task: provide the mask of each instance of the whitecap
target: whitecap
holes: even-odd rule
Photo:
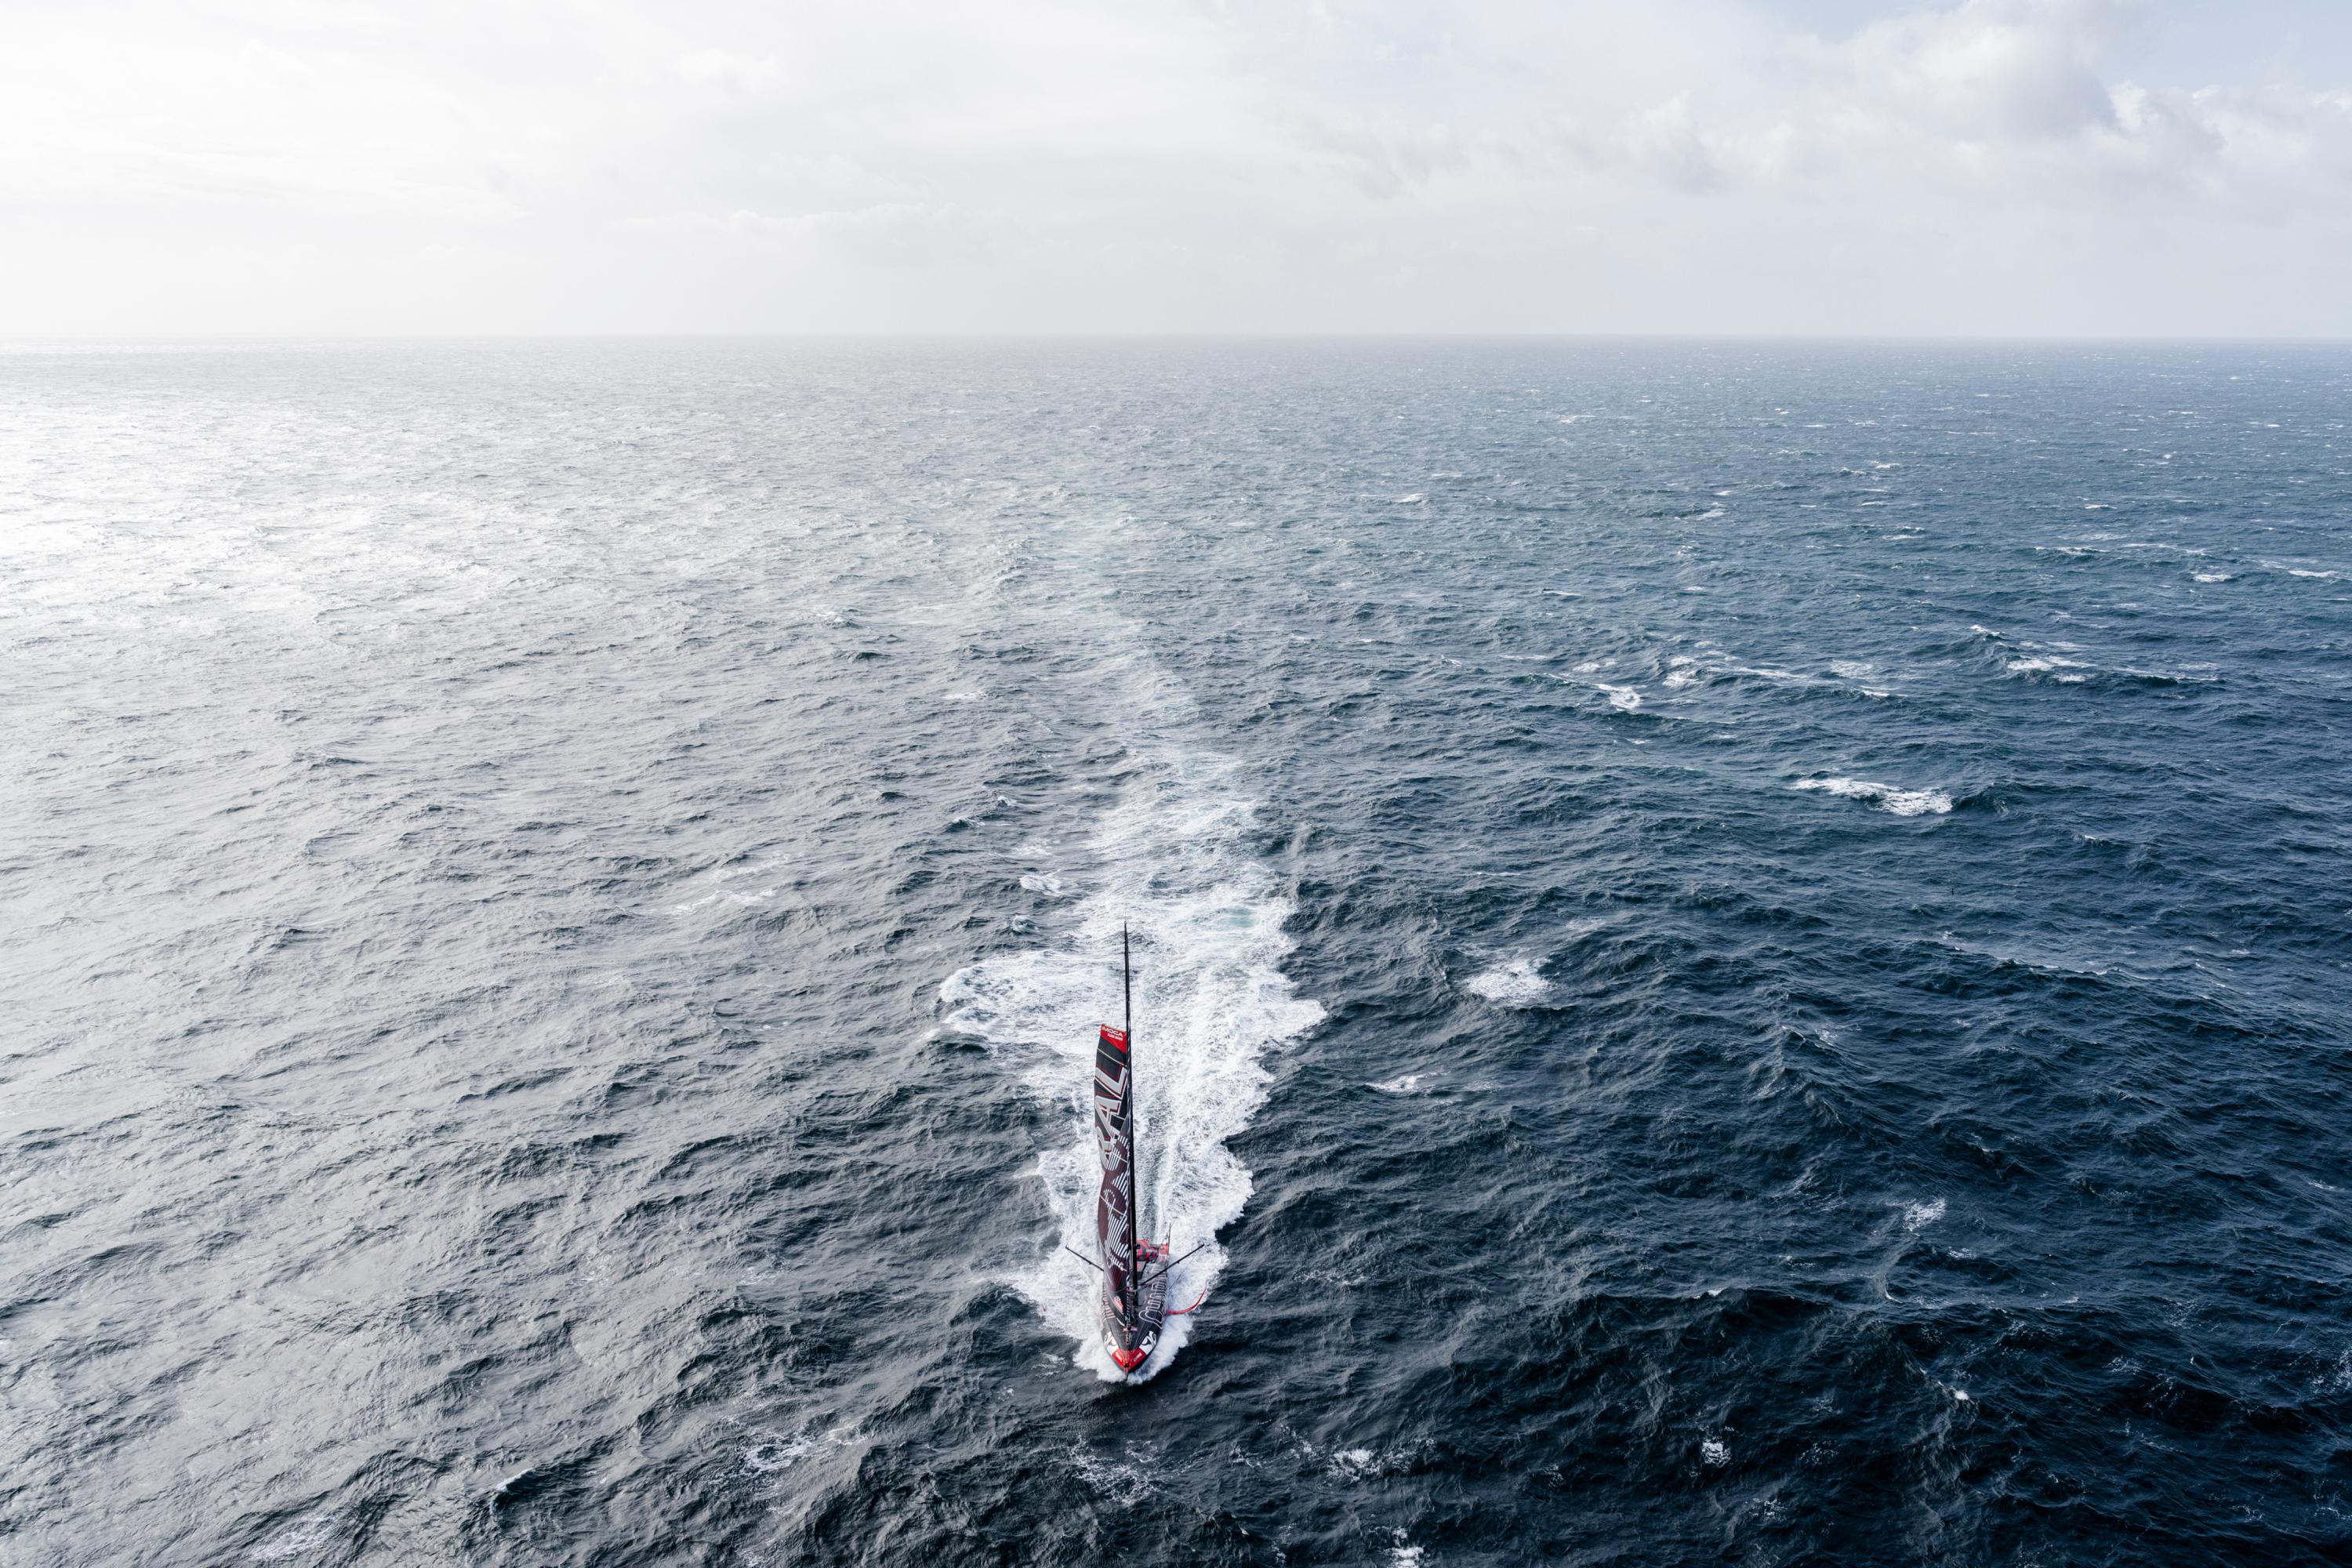
[[[1629,687],[1601,683],[1596,688],[1606,694],[1612,708],[1618,711],[1631,713],[1642,707],[1643,700],[1639,693]]]
[[[1550,985],[1540,976],[1534,959],[1514,959],[1482,973],[1465,983],[1466,990],[1499,1005],[1517,1007],[1531,1005],[1543,1000],[1549,993]]]
[[[1924,1202],[1906,1205],[1904,1213],[1904,1226],[1906,1232],[1915,1234],[1942,1218],[1947,1209],[1946,1202],[1941,1196]]]
[[[1024,873],[1019,879],[1019,885],[1025,890],[1053,897],[1061,895],[1064,890],[1064,884],[1061,879],[1055,876],[1034,873]]]
[[[2193,580],[2201,584],[2218,584],[2232,580],[2234,574],[2227,572],[2197,572],[2192,574]]]
[[[2059,683],[2081,685],[2090,679],[2086,674],[2064,672],[2084,670],[2087,668],[2082,662],[2053,655],[2042,655],[2011,660],[2004,666],[2008,673],[2020,675],[2052,674]]]
[[[744,1452],[744,1467],[759,1474],[772,1474],[790,1468],[807,1453],[814,1445],[814,1439],[803,1430],[782,1436],[769,1436],[754,1441]]]
[[[1950,794],[1937,789],[1907,790],[1875,782],[1842,777],[1795,780],[1790,787],[1800,790],[1824,792],[1840,797],[1865,801],[1891,814],[1903,816],[1949,814],[1956,805]]]
[[[1719,1438],[1710,1437],[1702,1441],[1700,1451],[1702,1461],[1711,1468],[1721,1468],[1728,1464],[1731,1457],[1727,1445]]]
[[[312,1554],[329,1541],[331,1530],[331,1520],[325,1511],[306,1515],[280,1537],[253,1550],[247,1554],[249,1559],[257,1562],[279,1562]]]
[[[1423,1076],[1419,1073],[1406,1073],[1381,1082],[1369,1083],[1368,1087],[1383,1093],[1399,1096],[1412,1096],[1422,1092],[1420,1086]]]

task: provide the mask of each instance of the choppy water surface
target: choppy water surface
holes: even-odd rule
[[[0,1556],[19,1563],[2283,1563],[2352,1553],[2352,353],[2342,350],[1416,345],[698,345],[40,351],[0,355]],[[1119,923],[1136,928],[1146,1198],[1209,1306],[1129,1385],[1084,1344],[1087,1031],[1116,1012]]]

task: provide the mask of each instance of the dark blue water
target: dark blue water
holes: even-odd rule
[[[1532,344],[779,344],[61,350],[0,355],[0,1556],[12,1563],[2287,1563],[2352,1554],[2352,350]],[[1136,928],[1146,1216],[1211,1300],[1132,1384],[1108,1381],[1085,1306],[1087,1030],[1116,1011],[1118,926]]]

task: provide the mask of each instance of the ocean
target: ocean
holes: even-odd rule
[[[0,1557],[12,1564],[2105,1564],[2342,1562],[2352,1550],[2352,351],[2339,346],[1566,342],[716,342],[17,345],[0,353]],[[1117,1376],[1091,1328],[1089,1068],[1093,1026],[1118,1019],[1120,928],[1133,929],[1145,1231],[1188,1249],[1173,1297],[1208,1297],[1133,1379]]]

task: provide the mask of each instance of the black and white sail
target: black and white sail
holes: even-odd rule
[[[1107,1350],[1121,1372],[1131,1372],[1146,1359],[1156,1343],[1164,1319],[1166,1286],[1163,1248],[1139,1240],[1130,973],[1127,934],[1122,932],[1122,948],[1126,1027],[1100,1026],[1094,1079],[1094,1121],[1102,1169],[1097,1208],[1097,1254],[1101,1268],[1102,1311]]]

